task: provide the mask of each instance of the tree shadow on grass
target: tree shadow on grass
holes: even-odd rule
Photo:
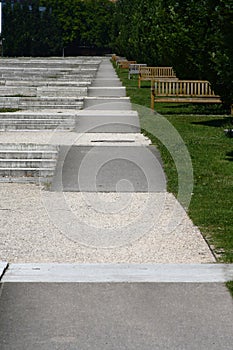
[[[229,152],[227,152],[226,155],[226,160],[231,161],[233,161],[233,151]]]
[[[158,99],[156,103],[155,106],[158,105],[157,109],[163,114],[174,115],[187,115],[194,114],[194,109],[193,111],[192,105],[185,103],[187,104],[183,104],[171,103],[170,104],[164,103],[164,104],[159,102],[159,100]]]
[[[192,122],[192,124],[209,126],[212,127],[224,127],[224,126],[232,124],[233,126],[233,118],[231,117],[223,117],[225,118],[214,119],[206,121],[204,121]]]

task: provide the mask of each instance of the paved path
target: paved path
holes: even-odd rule
[[[129,350],[220,349],[232,349],[233,337],[233,323],[232,298],[223,283],[233,279],[233,269],[231,265],[218,265],[202,236],[172,195],[166,192],[166,181],[157,151],[149,145],[147,140],[138,134],[139,124],[138,115],[134,112],[109,61],[104,58],[84,104],[86,108],[80,114],[73,133],[37,134],[20,133],[13,142],[26,142],[40,140],[62,145],[55,177],[50,191],[40,191],[39,186],[10,184],[0,187],[3,200],[1,204],[2,238],[0,272],[0,350],[38,349],[51,350],[125,349]]]
[[[0,350],[18,350],[33,349],[44,350],[65,349],[70,350],[105,349],[131,349],[156,349],[225,350],[232,350],[233,326],[232,299],[223,283],[200,283],[199,271],[209,282],[224,279],[224,268],[217,266],[215,279],[215,267],[205,267],[203,272],[202,266],[188,267],[185,274],[182,266],[153,266],[150,270],[148,266],[133,267],[85,266],[41,266],[38,264],[28,267],[11,266],[3,279],[0,292]],[[171,282],[161,282],[164,276],[171,276]],[[130,282],[125,283],[125,276],[131,277]],[[50,279],[50,283],[45,283],[47,275]],[[151,282],[153,275],[155,280],[160,282]],[[194,276],[191,284],[190,273]],[[208,271],[212,274],[210,280]],[[109,282],[102,282],[109,278]]]

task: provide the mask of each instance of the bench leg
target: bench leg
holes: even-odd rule
[[[151,89],[151,109],[154,110],[155,98],[155,91],[152,87]]]
[[[151,80],[151,109],[154,110],[155,98],[155,81],[153,80]]]
[[[139,76],[138,81],[138,88],[142,87],[141,86],[141,81]]]

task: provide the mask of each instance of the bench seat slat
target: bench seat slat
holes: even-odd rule
[[[156,102],[161,102],[182,103],[220,103],[222,102],[220,98],[221,97],[211,96],[210,98],[202,97],[169,97],[171,98],[163,97],[156,97]]]

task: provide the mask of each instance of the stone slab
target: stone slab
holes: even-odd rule
[[[233,264],[144,264],[113,264],[109,263],[95,264],[79,264],[35,263],[31,264],[10,264],[7,271],[2,279],[3,283],[15,282],[60,283],[120,283],[124,282],[137,283],[188,283],[222,283],[233,280]],[[4,268],[6,267],[6,263],[4,263]]]
[[[101,192],[162,192],[166,190],[166,181],[164,172],[161,165],[161,161],[157,150],[154,146],[144,147],[134,147],[118,146],[123,140],[117,140],[117,146],[105,146],[82,147],[74,146],[68,147],[64,146],[60,147],[57,166],[51,188],[52,191]]]
[[[233,341],[233,303],[231,297],[223,284],[210,283],[107,283],[4,283],[1,288],[0,309],[0,346],[1,350],[15,349],[20,350],[30,349],[39,350],[86,350],[90,349],[95,350],[150,350],[154,349],[163,350],[185,349],[194,350],[218,349],[231,350]]]

